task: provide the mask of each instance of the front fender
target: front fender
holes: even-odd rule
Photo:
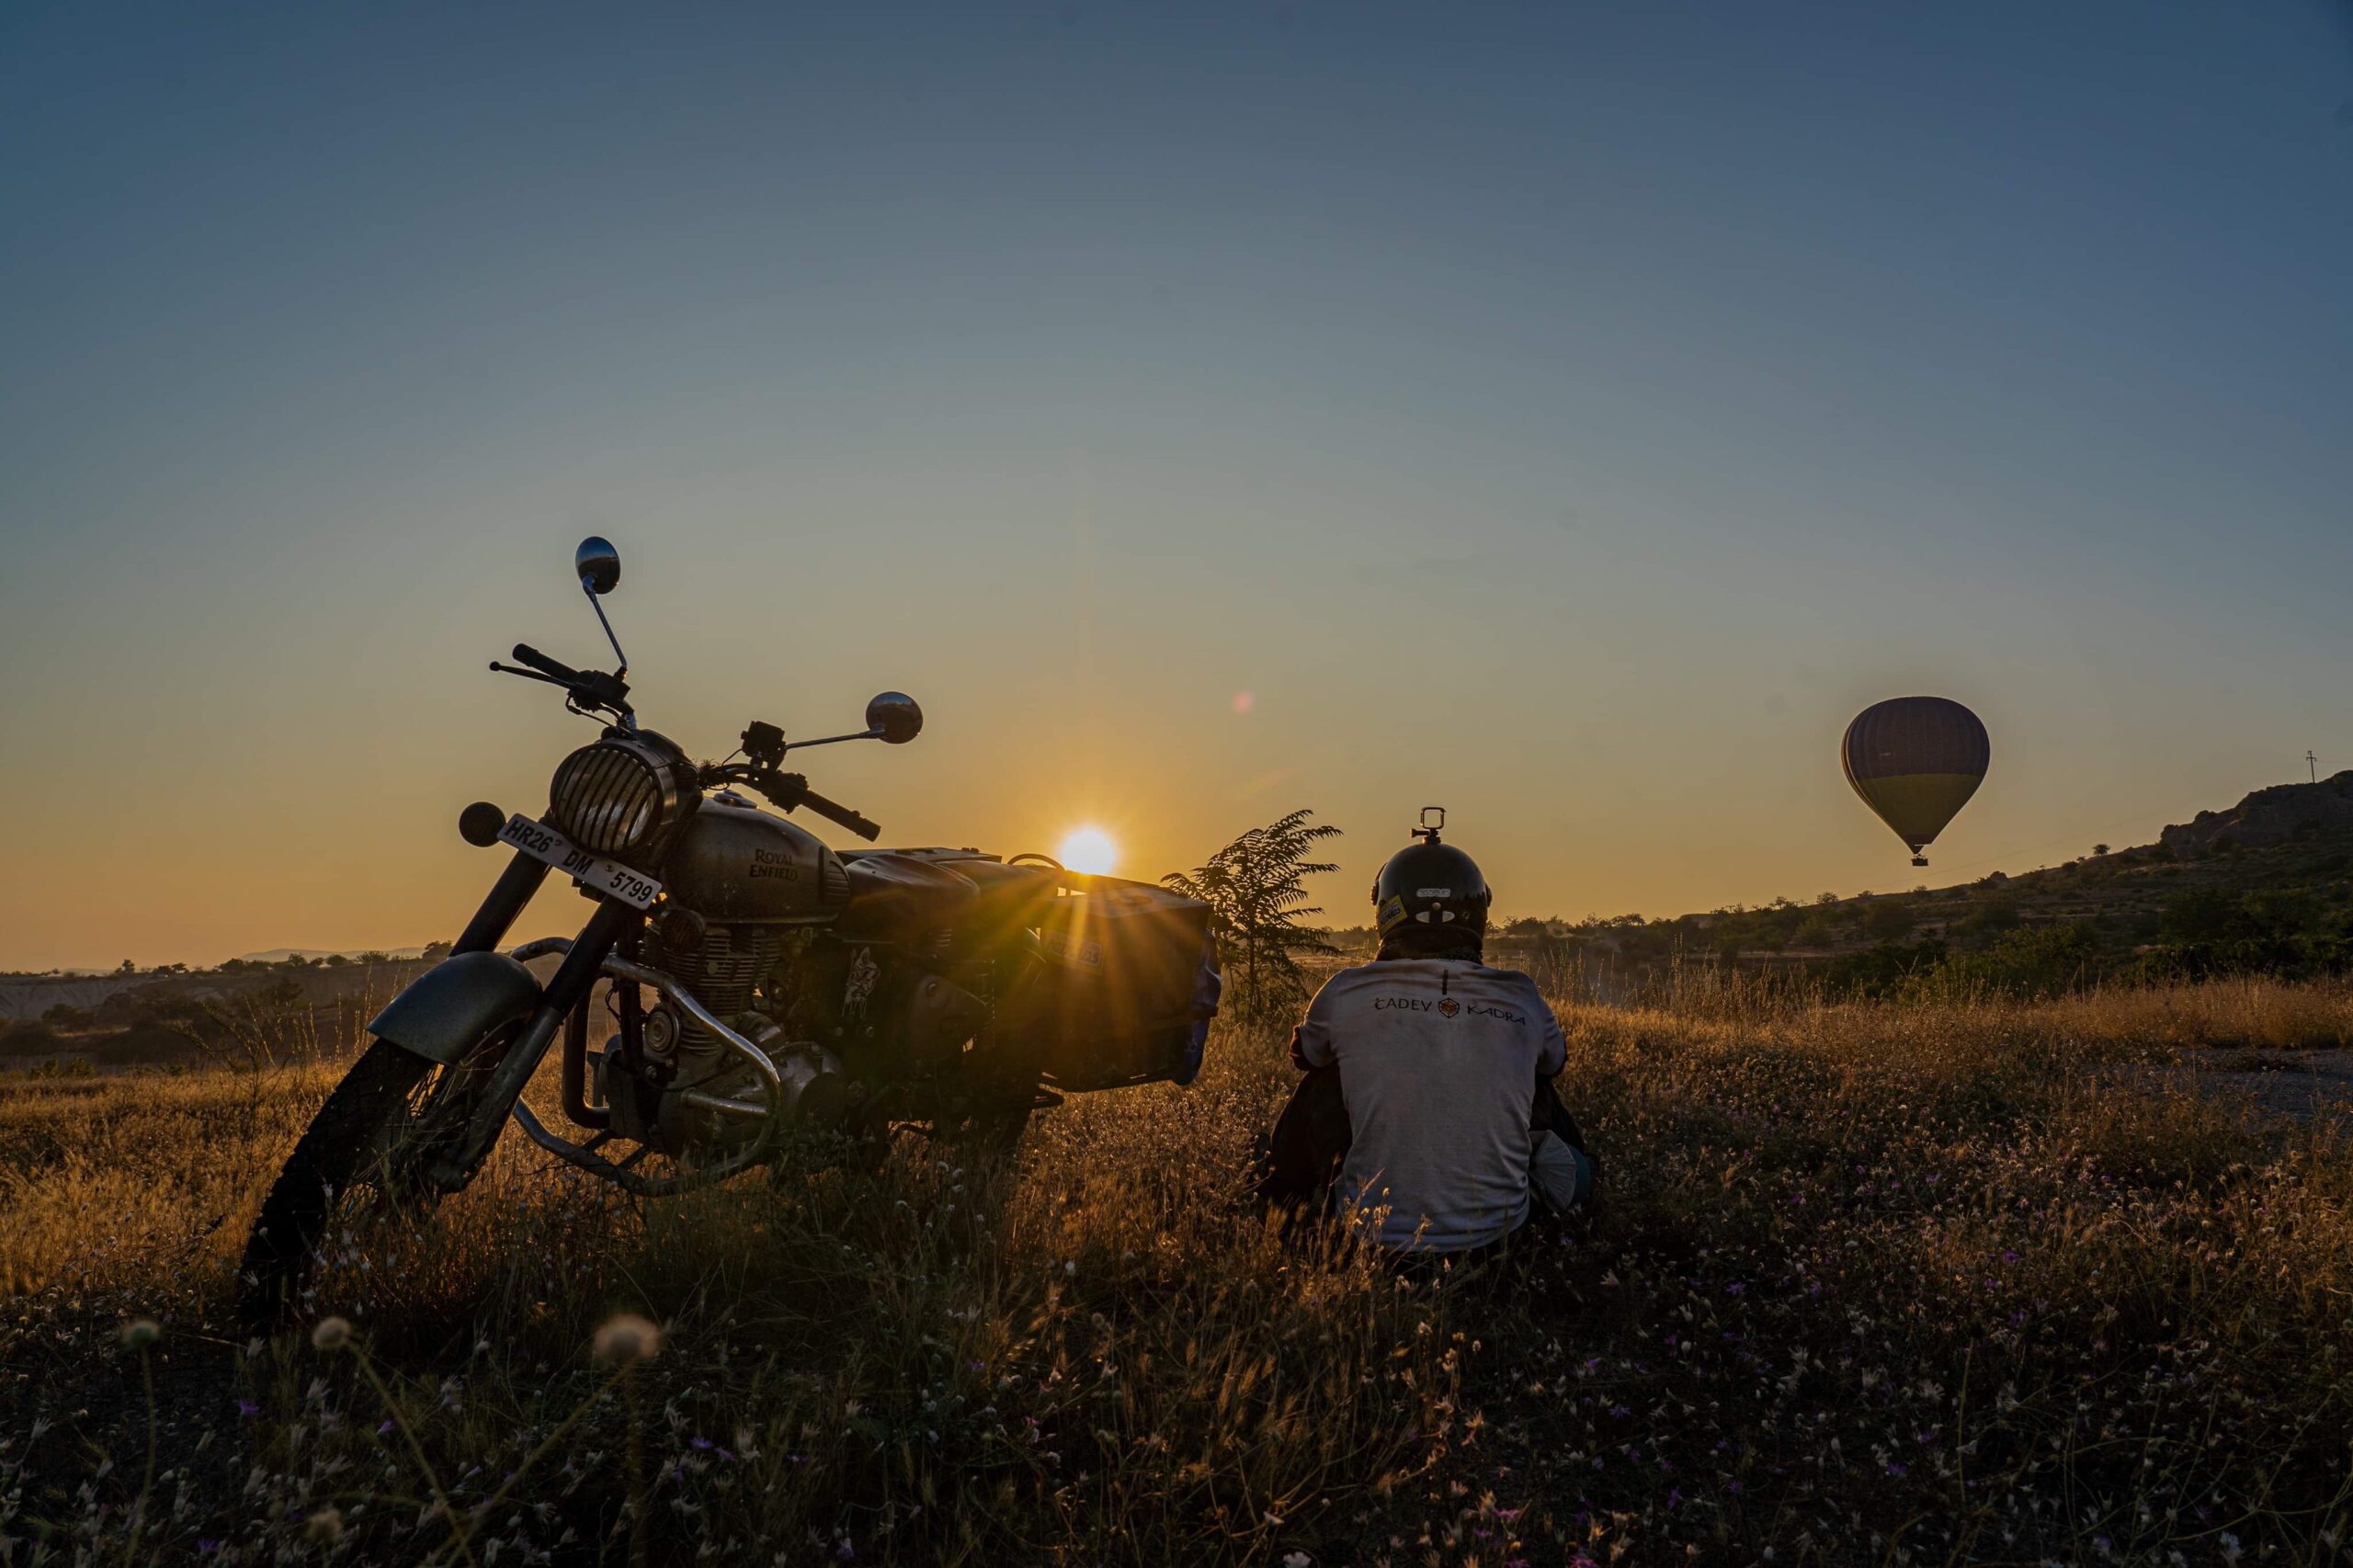
[[[369,1032],[425,1059],[445,1065],[453,1065],[494,1028],[529,1016],[540,1002],[541,987],[524,965],[501,952],[475,951],[449,957],[400,993],[369,1025]]]

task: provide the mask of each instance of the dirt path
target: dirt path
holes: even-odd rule
[[[2263,1112],[2308,1121],[2328,1108],[2353,1113],[2353,1049],[2316,1049],[2294,1051],[2186,1051],[2178,1067],[2146,1070],[2150,1078],[2169,1083],[2187,1080],[2203,1095],[2246,1096]]]

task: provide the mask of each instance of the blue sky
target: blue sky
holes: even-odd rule
[[[615,604],[654,722],[714,756],[755,715],[815,733],[888,684],[922,695],[934,726],[916,748],[836,755],[820,772],[902,840],[1030,848],[1101,820],[1152,876],[1296,803],[1347,827],[1326,902],[1343,916],[1424,801],[1445,800],[1513,912],[1672,911],[1914,880],[1836,771],[1837,733],[1868,700],[1923,689],[1970,701],[1995,733],[1995,774],[1939,846],[1935,872],[2056,861],[2300,773],[2303,750],[2353,765],[2344,584],[2352,580],[2353,26],[2341,7],[1848,6],[711,9],[661,19],[595,9],[13,7],[0,20],[0,654],[20,683],[0,793],[40,903],[0,917],[0,964],[214,957],[249,948],[417,942],[454,927],[488,872],[448,824],[477,795],[529,805],[579,726],[480,665],[517,637],[585,660],[594,631],[561,570],[580,532],[609,532],[630,563]]]

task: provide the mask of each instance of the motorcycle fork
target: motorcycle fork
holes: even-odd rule
[[[472,1110],[466,1132],[449,1165],[433,1174],[444,1187],[461,1187],[488,1153],[568,1014],[584,1005],[599,974],[605,957],[643,919],[641,911],[608,900],[600,903],[541,994],[540,1002],[523,1030],[503,1056],[487,1088]]]
[[[592,1088],[587,1056],[591,991],[566,1016],[561,1060],[563,1108],[569,1121],[590,1131],[608,1131],[613,1122],[609,1104],[592,1104],[589,1097]],[[623,1062],[634,1062],[639,1057],[643,1018],[637,986],[620,983],[614,988],[620,1047]],[[637,959],[642,929],[629,932],[616,944],[621,958]]]
[[[494,949],[549,875],[549,866],[518,849],[452,948],[453,955]]]

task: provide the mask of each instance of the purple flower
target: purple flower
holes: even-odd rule
[[[394,1430],[394,1424],[392,1419],[388,1418],[381,1422],[377,1429],[377,1434],[381,1436],[389,1434]]]
[[[260,1415],[260,1406],[256,1403],[241,1398],[235,1402],[237,1410],[242,1418],[252,1418]]]

